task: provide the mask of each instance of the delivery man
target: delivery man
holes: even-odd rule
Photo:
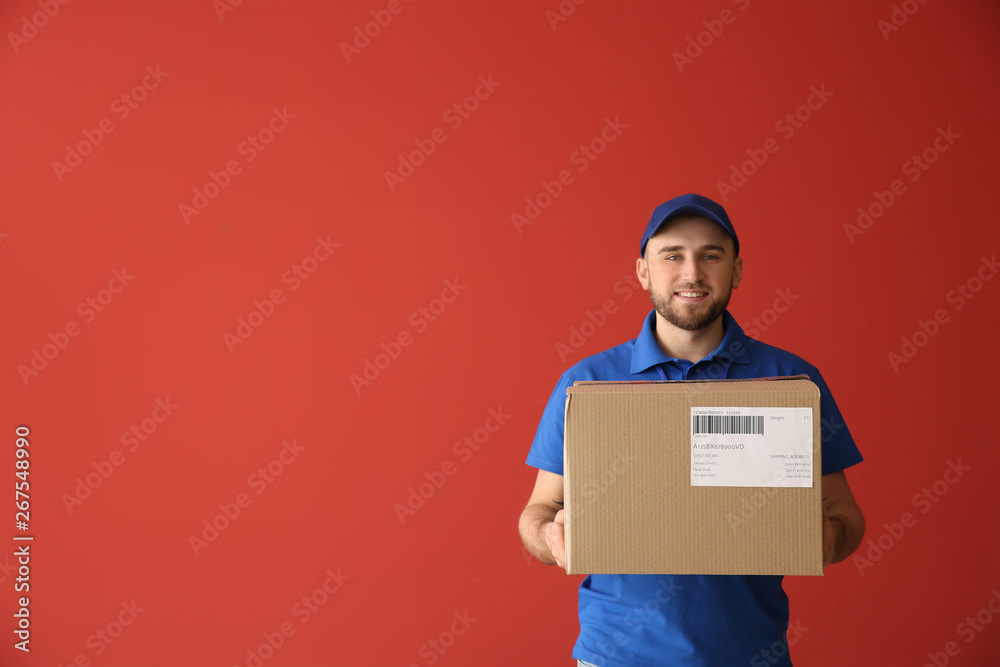
[[[642,287],[648,290],[654,309],[647,315],[637,338],[577,362],[562,375],[547,403],[526,463],[539,469],[535,485],[518,524],[525,547],[542,562],[565,568],[563,509],[563,442],[566,389],[578,380],[638,380],[739,379],[807,374],[821,393],[823,532],[824,567],[843,560],[859,546],[864,533],[864,518],[852,495],[843,470],[863,460],[820,372],[802,358],[748,337],[727,310],[732,291],[741,283],[743,263],[737,234],[723,206],[702,196],[688,193],[656,207],[642,238],[636,269]],[[632,667],[674,665],[715,667],[791,665],[786,637],[790,608],[779,576],[691,575],[596,575],[589,575],[579,586],[580,633],[572,654],[581,667]]]

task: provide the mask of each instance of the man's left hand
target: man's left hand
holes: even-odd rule
[[[825,568],[833,563],[834,558],[836,551],[836,532],[832,522],[830,521],[826,506],[823,506],[823,567]]]
[[[843,471],[822,476],[823,568],[835,563],[843,561],[860,545],[865,529],[864,518],[853,497]]]

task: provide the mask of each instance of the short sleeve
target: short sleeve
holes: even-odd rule
[[[822,474],[825,475],[841,471],[864,460],[842,416],[831,392],[820,372],[813,366],[809,373],[811,380],[820,388],[820,403]]]
[[[572,382],[565,372],[555,387],[548,401],[538,426],[534,440],[526,460],[528,465],[561,475],[563,474],[563,463],[566,391]]]

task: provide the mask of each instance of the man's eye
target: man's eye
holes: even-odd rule
[[[708,254],[703,257],[707,260],[709,260],[713,261],[719,259],[718,255]]]

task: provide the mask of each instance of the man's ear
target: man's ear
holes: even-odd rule
[[[644,258],[641,257],[636,260],[636,271],[638,279],[644,290],[649,290],[648,264]]]
[[[737,289],[742,279],[743,257],[737,257],[734,261],[733,277],[732,282],[732,288]]]

